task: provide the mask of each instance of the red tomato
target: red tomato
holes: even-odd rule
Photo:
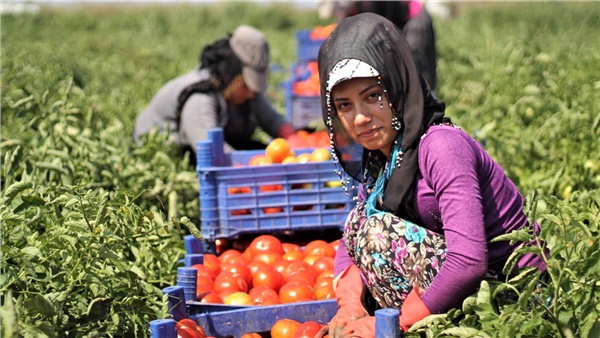
[[[329,270],[333,270],[334,264],[334,258],[332,257],[321,257],[319,258],[313,262],[312,266],[315,271],[319,274]]]
[[[248,249],[254,258],[257,254],[266,252],[279,254],[280,256],[284,253],[282,244],[280,240],[276,237],[271,235],[260,235],[253,240],[248,247]]]
[[[324,244],[328,244],[327,242],[323,240],[318,239],[316,240],[311,241],[307,244],[306,244],[303,251],[306,253],[308,251],[310,251],[314,248],[312,247],[318,246]]]
[[[280,260],[275,262],[272,264],[273,270],[274,268],[277,272],[282,273],[286,266],[289,265],[290,261],[284,260]]]
[[[244,279],[240,277],[235,276],[229,272],[223,271],[216,278],[213,286],[213,290],[218,293],[226,289],[233,289],[237,291],[248,292],[248,285]]]
[[[313,338],[320,330],[322,326],[321,324],[315,321],[309,321],[302,323],[297,329],[293,337],[294,338]]]
[[[247,258],[243,256],[243,255],[240,251],[233,249],[229,249],[225,251],[218,257],[218,258],[221,264],[221,265],[226,263],[239,262],[245,264],[249,263],[248,262]]]
[[[274,290],[274,291],[278,292],[285,282],[283,276],[278,272],[271,267],[268,266],[263,268],[259,268],[253,275],[252,285],[255,287],[260,286],[267,286]]]
[[[251,191],[250,187],[232,187],[227,189],[230,194],[246,194],[251,193]]]
[[[252,261],[246,266],[248,266],[250,270],[252,275],[259,269],[265,267],[269,267],[269,265],[262,261]]]
[[[336,252],[337,252],[339,246],[341,242],[341,240],[340,239],[333,241],[328,244],[333,247]]]
[[[301,323],[297,321],[290,319],[281,319],[276,322],[271,329],[270,333],[272,338],[292,338],[298,328],[300,327]]]
[[[284,270],[282,274],[285,280],[287,281],[290,275],[297,272],[304,271],[308,272],[313,275],[316,279],[317,274],[313,268],[307,263],[303,261],[292,261]]]
[[[315,261],[320,258],[322,258],[322,256],[311,254],[307,255],[302,259],[302,260],[312,266],[313,266]]]
[[[209,292],[199,299],[200,303],[217,304],[223,304],[223,299],[217,293],[213,292]]]
[[[333,278],[331,277],[324,277],[317,279],[313,286],[314,290],[315,288],[315,293],[318,288],[325,286],[332,286],[333,280]]]
[[[259,305],[264,306],[273,305],[277,305],[282,303],[278,296],[262,295],[260,295],[255,298],[253,298],[256,304]]]
[[[262,285],[264,286],[255,286],[247,293],[253,298],[260,296],[273,296],[278,297],[278,293],[270,287]]]
[[[248,262],[252,261],[252,255],[248,249],[247,247],[243,252],[242,254],[248,261]]]
[[[291,261],[302,260],[304,259],[304,254],[303,252],[291,251],[289,252],[287,252],[282,256],[283,260]]]
[[[209,278],[212,280],[214,280],[216,276],[212,269],[203,264],[195,264],[190,267],[197,269],[197,273],[198,279],[205,278]]]
[[[229,288],[222,291],[218,294],[221,299],[225,299],[226,298],[233,293],[238,292],[239,292],[238,290]]]
[[[237,210],[231,210],[230,213],[232,216],[236,216],[247,215],[251,214],[251,211],[248,209],[239,209]]]
[[[317,280],[322,279],[320,278],[325,278],[329,277],[331,278],[335,278],[334,272],[332,268],[321,273],[317,276]]]
[[[242,334],[241,338],[262,338],[262,336],[260,334],[256,333],[247,333],[243,335]]]
[[[253,256],[253,261],[261,261],[265,263],[270,266],[271,266],[276,262],[282,260],[282,255],[278,253],[272,252],[259,252]]]
[[[205,338],[206,335],[202,327],[192,320],[188,318],[180,319],[176,324],[176,328],[178,336],[182,338]]]
[[[279,213],[283,212],[283,208],[281,207],[266,207],[262,209],[265,214],[270,214]]]
[[[336,250],[330,245],[326,242],[321,240],[317,240],[310,242],[307,246],[304,251],[305,256],[314,255],[324,257],[328,257],[335,258]]]
[[[227,263],[222,265],[222,271],[228,272],[237,277],[243,278],[246,282],[249,287],[252,282],[252,273],[250,269],[247,264],[244,264],[240,262],[233,262]]]
[[[203,265],[212,270],[215,276],[215,277],[219,274],[221,270],[220,266],[220,262],[216,255],[212,254],[204,254],[203,260],[204,259]]]
[[[284,251],[284,253],[293,252],[302,252],[300,245],[292,243],[282,243],[282,248]]]
[[[253,288],[248,294],[250,295],[257,305],[270,305],[281,304],[279,297],[277,292],[270,288],[266,286],[261,286]]]
[[[198,279],[197,282],[196,286],[197,286],[196,290],[197,298],[199,299],[203,297],[206,294],[213,291],[214,282],[211,279],[205,278],[201,279]]]
[[[336,297],[334,289],[332,285],[324,285],[317,288],[315,288],[315,295],[318,300],[329,299],[333,299]]]
[[[247,293],[238,291],[233,293],[229,295],[223,300],[224,304],[231,305],[241,305],[246,306],[255,305],[254,301]]]
[[[291,303],[296,302],[316,300],[316,296],[311,286],[301,282],[290,282],[292,283],[287,283],[283,286],[281,288],[279,292],[279,297],[283,303]]]
[[[288,283],[293,281],[297,282],[301,282],[311,286],[315,285],[316,279],[313,274],[310,273],[305,271],[298,271],[293,273],[288,277],[287,281]]]

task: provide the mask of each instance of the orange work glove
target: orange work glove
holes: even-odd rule
[[[341,273],[335,288],[336,297],[338,305],[338,311],[328,324],[323,327],[314,338],[320,338],[328,334],[330,338],[337,338],[342,337],[342,331],[348,323],[369,316],[362,304],[362,296],[364,287],[358,267],[353,264]],[[374,316],[373,321],[374,324]]]
[[[425,291],[420,290],[418,286],[414,286],[404,302],[401,308],[400,322],[400,326],[403,331],[407,331],[413,324],[426,317],[432,314],[422,301],[421,294]]]
[[[375,320],[376,320],[374,316],[367,316],[369,317],[364,317],[352,322],[347,324],[342,330],[341,337],[352,337],[371,338],[375,338]]]

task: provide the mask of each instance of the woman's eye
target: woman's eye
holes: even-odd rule
[[[378,101],[380,96],[378,90],[377,92],[373,92],[368,94],[367,96],[367,100],[370,102],[373,102],[373,100],[377,100]]]
[[[349,105],[349,104],[345,102],[342,102],[337,104],[336,109],[339,111],[344,111],[348,109]]]

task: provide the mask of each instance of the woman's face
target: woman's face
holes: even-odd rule
[[[252,99],[255,97],[256,93],[249,89],[241,78],[237,81],[233,81],[230,85],[230,88],[228,88],[228,97],[226,97],[229,103],[235,106],[239,106]]]
[[[392,128],[392,119],[393,113],[385,96],[382,92],[383,88],[378,82],[376,78],[356,78],[344,81],[334,86],[331,94],[332,98],[332,103],[342,124],[353,140],[365,148],[371,150],[379,150],[389,157],[392,145],[396,139],[397,135],[397,131]]]

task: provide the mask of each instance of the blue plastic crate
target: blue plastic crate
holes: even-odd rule
[[[300,63],[307,62],[317,60],[319,50],[321,46],[325,39],[311,39],[310,36],[311,29],[301,30],[295,32],[296,43],[297,49],[297,58]]]
[[[150,322],[151,338],[176,338],[175,322],[183,318],[190,318],[200,325],[208,336],[221,337],[240,337],[244,334],[252,332],[261,333],[268,333],[272,327],[278,320],[286,318],[295,320],[299,322],[316,321],[323,324],[329,322],[337,312],[337,303],[335,299],[309,302],[303,302],[266,306],[256,306],[240,307],[204,304],[196,302],[186,303],[181,301],[183,297],[183,287],[171,287],[162,291],[170,298],[169,306],[172,319],[158,319]],[[375,312],[376,322],[375,327],[376,337],[395,338],[400,337],[399,322],[399,311],[395,309],[382,309]]]
[[[197,170],[200,188],[201,233],[206,241],[211,242],[219,238],[235,239],[244,234],[271,233],[287,233],[296,231],[319,230],[333,228],[341,230],[348,214],[355,204],[353,195],[347,195],[343,187],[336,185],[340,180],[331,161],[260,166],[248,166],[250,159],[257,154],[264,154],[264,150],[254,151],[238,151],[224,154],[223,145],[222,129],[214,129],[209,132],[209,140],[197,142]],[[230,189],[244,188],[247,192],[232,194]],[[264,191],[267,186],[278,186],[282,190]],[[266,213],[267,208],[279,208],[277,212]],[[312,149],[296,150],[297,153],[313,151]]]
[[[286,113],[287,118],[295,129],[304,129],[306,128],[315,129],[313,126],[323,124],[322,117],[322,113],[320,96],[316,95],[299,95],[293,93],[293,81],[284,82],[283,88],[285,93]]]

